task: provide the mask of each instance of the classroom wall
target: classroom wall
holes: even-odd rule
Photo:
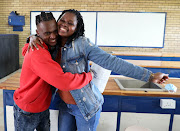
[[[106,51],[116,51],[120,52],[124,51],[149,52],[175,53],[179,53],[180,49],[180,1],[178,0],[122,0],[28,0],[30,1],[24,0],[0,0],[0,34],[19,34],[19,46],[20,50],[19,54],[20,60],[20,67],[23,60],[21,53],[21,49],[26,41],[26,37],[30,35],[30,11],[61,11],[65,9],[69,9],[72,8],[76,9],[80,11],[118,11],[141,12],[167,12],[166,27],[165,39],[164,48],[160,49],[154,48],[146,48],[118,47],[120,48],[114,47],[102,47]],[[23,32],[13,31],[13,27],[8,25],[8,16],[11,11],[17,11],[21,15],[25,16],[25,25],[23,28]],[[113,25],[113,20],[112,23]]]

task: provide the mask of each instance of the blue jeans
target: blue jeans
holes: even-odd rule
[[[38,131],[50,131],[50,120],[49,115],[50,117],[49,109],[45,111],[38,113],[30,113],[25,111],[21,109],[20,109],[15,103],[13,108],[14,110],[14,121],[15,131],[34,131],[35,128]]]
[[[67,108],[69,109],[65,110],[60,107],[58,122],[58,127],[59,125],[58,130],[61,131],[77,131],[75,130],[82,131],[96,131],[97,126],[99,122],[100,117],[101,109],[90,119],[87,122],[84,118],[79,109],[77,105],[69,104],[67,104]]]

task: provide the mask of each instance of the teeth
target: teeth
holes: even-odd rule
[[[63,28],[59,28],[63,31],[65,31],[67,30]]]
[[[51,42],[55,42],[57,40],[51,40]]]

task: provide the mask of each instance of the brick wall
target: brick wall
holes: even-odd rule
[[[118,47],[120,48],[114,47],[103,47],[102,49],[106,50],[107,51],[123,51],[152,52],[179,53],[180,51],[180,0],[28,0],[30,1],[24,0],[0,0],[0,34],[19,34],[20,52],[20,65],[22,64],[23,58],[21,55],[21,49],[26,41],[26,37],[29,36],[30,32],[30,11],[61,11],[65,9],[72,9],[72,8],[76,9],[80,11],[119,11],[142,12],[167,12],[166,27],[165,40],[164,47],[163,49],[151,48],[142,48]],[[21,15],[25,16],[25,25],[23,28],[24,32],[13,32],[13,27],[8,25],[8,19],[9,13],[12,11],[16,11]]]

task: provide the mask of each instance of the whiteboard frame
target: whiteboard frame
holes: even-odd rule
[[[86,35],[89,34],[86,32],[87,31],[86,29],[86,25],[91,25],[93,24],[89,24],[85,23],[85,18],[84,20],[83,18],[85,25],[85,35],[86,37],[90,38],[91,41],[101,47],[130,47],[145,48],[164,48],[165,33],[166,27],[166,21],[167,13],[165,12],[135,12],[119,11],[80,11],[83,16],[83,13],[94,13],[96,14],[96,18],[94,19],[93,17],[93,23],[96,23],[94,24],[93,25],[93,33],[90,31],[92,33],[88,33],[90,34],[93,36],[88,35],[90,36]],[[163,41],[161,45],[162,46],[136,46],[118,45],[119,46],[115,45],[98,45],[98,40],[97,42],[98,38],[97,40],[98,34],[97,34],[98,32],[98,13],[151,13],[164,14],[165,18],[164,19],[164,24],[163,39],[162,37]],[[42,11],[30,11],[30,32],[32,35],[31,31],[32,27],[31,21],[32,19],[31,17],[32,13],[39,12],[39,13]],[[52,12],[52,13],[56,12],[60,13],[63,11],[44,11],[47,12]],[[82,17],[84,18],[84,16]],[[92,31],[92,28],[91,29]]]
[[[99,13],[98,11],[98,15],[97,18],[101,18],[99,16],[100,13],[115,13],[113,14],[118,13],[122,14],[121,13],[127,14],[131,13],[130,14],[154,14],[152,15],[157,14],[165,15],[162,17],[164,17],[163,21],[164,27],[162,31],[161,29],[162,34],[160,35],[162,36],[161,39],[162,43],[157,46],[153,45],[155,46],[151,46],[150,44],[148,45],[146,44],[145,46],[141,45],[136,46],[135,44],[135,46],[131,45],[118,45],[118,46],[114,44],[115,45],[110,44],[112,45],[101,44],[99,40],[98,42],[98,39],[103,38],[101,39],[109,37],[109,34],[112,34],[111,32],[114,32],[112,31],[109,33],[108,34],[108,35],[102,37],[101,35],[99,38],[98,34],[99,35],[104,32],[105,32],[105,33],[109,31],[108,30],[104,31],[102,31],[102,29],[99,30],[103,32],[99,32],[98,33],[99,29],[97,29],[97,39],[96,43],[97,42],[99,46],[104,47],[133,47],[148,48],[164,48],[165,33],[166,21],[166,17],[167,13],[165,12],[128,12],[112,11],[100,11]],[[115,37],[117,37],[117,39],[122,36],[120,36],[120,35]],[[107,20],[102,21],[105,22],[103,21],[107,22]],[[99,25],[96,26],[99,28]],[[111,23],[107,24],[110,25]],[[102,19],[103,18],[99,19],[102,20]],[[98,20],[97,20],[98,22],[100,21]],[[112,22],[113,25],[113,20]],[[146,37],[148,37],[147,35]]]

